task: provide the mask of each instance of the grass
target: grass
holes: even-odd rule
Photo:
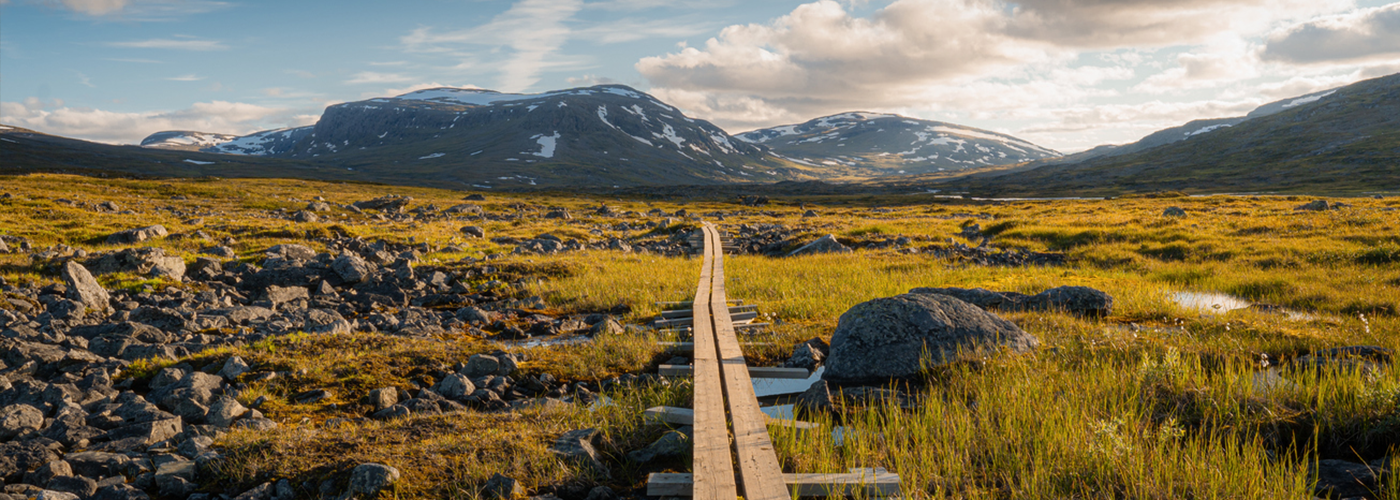
[[[853,467],[886,467],[901,475],[906,495],[915,498],[1238,498],[1303,497],[1312,491],[1308,464],[1322,457],[1367,461],[1400,452],[1400,378],[1393,369],[1298,371],[1285,361],[1320,348],[1366,344],[1400,350],[1400,270],[1395,270],[1399,200],[1353,199],[1344,211],[1294,212],[1307,199],[1284,197],[1135,197],[1112,200],[982,202],[913,196],[816,196],[781,198],[761,210],[723,202],[671,202],[542,194],[492,194],[481,204],[489,214],[542,213],[544,207],[566,207],[578,217],[605,202],[619,211],[688,210],[733,231],[740,224],[781,223],[810,238],[833,233],[856,245],[908,235],[916,246],[942,245],[974,220],[997,246],[1066,253],[1068,264],[1054,267],[985,267],[887,249],[793,258],[727,257],[728,294],[772,315],[773,331],[743,340],[768,343],[745,352],[752,365],[777,365],[802,339],[830,337],[838,316],[857,303],[922,287],[951,286],[1034,293],[1061,285],[1091,286],[1115,296],[1115,312],[1098,320],[1035,312],[1001,314],[1041,339],[1036,354],[933,369],[911,390],[921,405],[912,410],[879,404],[804,417],[825,430],[800,436],[775,430],[778,454],[788,472],[840,472]],[[504,348],[523,354],[525,373],[549,373],[565,381],[593,381],[650,370],[670,356],[656,345],[675,337],[639,330],[594,342],[527,349],[498,345],[456,331],[430,340],[361,333],[339,336],[293,335],[177,360],[198,369],[240,355],[258,372],[277,371],[287,375],[250,384],[242,399],[270,398],[262,411],[283,425],[271,433],[236,432],[223,438],[218,487],[234,490],[282,477],[314,489],[365,461],[387,462],[405,472],[398,498],[475,498],[484,479],[501,470],[521,480],[533,495],[559,485],[600,481],[622,491],[640,487],[648,470],[627,462],[625,454],[656,438],[663,429],[640,421],[641,409],[658,404],[686,406],[688,384],[619,386],[602,409],[576,405],[506,414],[465,413],[382,422],[351,420],[368,412],[360,398],[373,388],[426,386],[472,354]],[[316,195],[338,205],[395,192],[444,208],[460,202],[461,192],[288,180],[234,180],[221,182],[113,180],[46,175],[3,178],[12,199],[0,201],[0,233],[28,237],[40,248],[62,243],[99,251],[115,249],[100,240],[111,231],[159,222],[178,235],[202,230],[251,261],[267,246],[295,241],[321,250],[325,244],[305,235],[343,234],[431,245],[422,264],[457,270],[493,267],[496,273],[472,278],[472,285],[498,280],[511,297],[542,296],[550,314],[618,313],[626,323],[639,324],[662,309],[655,302],[682,300],[693,294],[699,260],[599,250],[544,256],[511,255],[512,245],[490,242],[495,237],[529,238],[544,232],[584,240],[664,238],[669,232],[621,229],[617,219],[464,219],[397,222],[335,209],[320,223],[292,223],[277,216],[277,208],[299,208]],[[602,450],[615,473],[606,481],[552,457],[545,448],[560,432],[589,426],[603,430]],[[1172,301],[1176,291],[1219,292],[1306,313],[1302,320],[1266,310],[1198,311]],[[21,255],[0,255],[0,277],[11,283],[56,283],[56,274]],[[317,405],[290,405],[288,396],[309,388],[328,388],[336,397]],[[211,242],[171,238],[149,243],[188,257]],[[179,284],[112,275],[105,285],[133,290]],[[126,376],[142,379],[175,361],[133,363]],[[102,214],[82,207],[111,199],[137,215]],[[457,229],[467,224],[485,227],[487,240],[467,239]],[[1400,481],[1390,481],[1375,497],[1400,500]],[[826,431],[840,426],[850,438],[838,447]],[[1184,207],[1187,218],[1161,217],[1166,206]],[[56,196],[77,200],[77,207],[54,202]],[[801,218],[803,203],[819,216]]]

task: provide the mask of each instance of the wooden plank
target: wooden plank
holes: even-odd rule
[[[648,419],[675,425],[694,425],[694,413],[692,409],[674,407],[658,406],[644,410],[644,415]],[[773,418],[769,417],[766,423],[768,426],[789,428],[799,433],[811,432],[820,428],[819,424],[802,421]]]
[[[724,388],[710,314],[713,295],[713,272],[718,251],[711,245],[706,245],[704,261],[692,306],[695,310],[694,383],[694,420],[700,424],[695,425],[693,447],[693,475],[692,493],[695,498],[706,500],[735,500],[738,492],[730,448],[729,434],[725,422]],[[726,306],[721,302],[720,311]]]
[[[681,309],[679,310],[662,311],[660,315],[663,319],[670,319],[684,317],[690,317],[693,312],[691,309]],[[735,313],[756,310],[758,305],[741,305],[739,306],[730,306],[729,309],[731,315]]]
[[[811,374],[808,370],[800,368],[766,367],[746,367],[750,378],[783,379],[807,379]],[[692,376],[692,365],[663,365],[658,366],[658,375],[670,377],[679,377]]]
[[[795,496],[851,496],[859,492],[871,497],[894,497],[900,494],[899,476],[880,469],[852,469],[851,473],[839,474],[783,474],[783,481],[789,492]],[[653,473],[648,476],[647,487],[647,495],[655,497],[678,496],[687,496],[691,491],[691,474],[677,473]]]
[[[782,471],[766,426],[767,417],[760,410],[742,351],[738,343],[730,316],[725,305],[726,292],[723,255],[716,254],[712,270],[713,284],[710,295],[714,337],[722,371],[724,392],[728,405],[743,494],[745,500],[789,500],[791,496],[783,481]],[[707,223],[706,228],[712,242],[718,242],[718,233]]]
[[[675,317],[671,319],[664,319],[656,320],[652,323],[657,327],[666,327],[680,325],[687,325],[692,323],[693,318],[688,315],[683,317]],[[757,311],[749,311],[731,314],[731,321],[734,322],[751,320],[756,319],[758,315]]]
[[[672,351],[682,353],[693,352],[694,346],[693,342],[658,342],[658,345]],[[741,346],[763,346],[770,345],[770,343],[758,342],[748,342],[746,343],[741,343]]]
[[[644,414],[647,418],[667,423],[679,425],[693,425],[694,419],[694,410],[683,408],[658,406],[645,410]]]

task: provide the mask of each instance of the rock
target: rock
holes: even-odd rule
[[[484,238],[485,234],[484,229],[478,226],[465,226],[460,228],[460,232],[469,237],[478,238]]]
[[[265,252],[266,258],[279,258],[285,260],[293,260],[306,261],[315,259],[316,253],[313,249],[299,244],[280,244],[268,248]]]
[[[1339,209],[1341,204],[1330,205],[1328,201],[1319,199],[1294,208],[1295,211],[1323,211]]]
[[[1178,207],[1173,206],[1167,208],[1163,211],[1162,216],[1167,217],[1184,217],[1188,214],[1182,209]]]
[[[370,418],[378,420],[386,420],[398,418],[403,418],[411,415],[411,410],[409,410],[407,406],[400,404],[395,404],[389,407],[379,410],[370,415]]]
[[[690,450],[689,439],[685,434],[677,431],[670,431],[643,449],[629,452],[627,456],[630,461],[641,464],[645,464],[660,459],[679,457],[683,456]]]
[[[182,420],[174,415],[166,414],[170,418],[159,418],[152,420],[119,427],[108,431],[106,435],[111,442],[127,440],[123,445],[134,447],[146,447],[172,438],[181,433],[183,429]]]
[[[94,451],[84,451],[86,452],[69,453],[63,459],[70,464],[73,474],[89,477],[106,477],[122,475],[132,460],[124,454],[111,453]]]
[[[496,375],[501,368],[500,360],[494,356],[483,354],[475,354],[470,356],[465,366],[460,372],[468,378],[477,378],[489,375]]]
[[[382,197],[353,203],[352,206],[361,210],[368,209],[376,209],[388,213],[399,213],[412,201],[412,197],[392,195],[387,195]]]
[[[1317,482],[1313,490],[1315,495],[1325,498],[1357,498],[1368,497],[1376,488],[1378,479],[1376,471],[1366,464],[1333,459],[1319,460],[1315,467]]]
[[[400,477],[400,473],[398,469],[387,465],[375,463],[365,463],[355,467],[351,473],[349,489],[351,493],[366,495],[371,498],[375,498],[383,490],[391,488]]]
[[[89,500],[150,500],[150,496],[134,486],[127,484],[115,484],[99,488],[96,494],[92,496]]]
[[[1061,311],[1081,316],[1100,317],[1110,315],[1114,302],[1113,298],[1106,293],[1092,288],[1080,286],[1062,286],[1049,289],[1031,297],[1029,308],[1034,309]]]
[[[46,464],[61,459],[55,450],[41,439],[35,439],[19,442],[15,441],[0,443],[0,479],[11,477],[19,477],[30,471],[35,471]]]
[[[569,220],[573,219],[570,213],[565,209],[560,209],[547,212],[544,217],[547,219],[556,219]]]
[[[475,307],[469,306],[459,309],[456,313],[456,318],[474,325],[480,325],[492,323],[496,320],[494,313]]]
[[[462,199],[464,201],[484,201],[487,199],[481,194],[472,194],[467,196]]]
[[[311,201],[305,208],[306,211],[317,212],[326,212],[332,210],[329,204],[323,201]]]
[[[264,483],[233,497],[233,500],[270,500],[274,490],[273,483],[269,482]]]
[[[217,375],[227,380],[233,380],[250,370],[249,366],[241,357],[233,356],[226,360]]]
[[[226,396],[221,396],[210,405],[206,418],[208,424],[220,428],[226,428],[232,425],[235,420],[246,414],[249,410],[233,398]]]
[[[497,472],[486,482],[483,488],[482,495],[486,500],[508,500],[522,496],[524,496],[524,490],[520,482],[512,478],[507,477]]]
[[[140,243],[153,238],[160,238],[168,235],[168,231],[162,225],[153,225],[148,227],[128,229],[109,235],[106,239],[106,243],[114,245]]]
[[[66,296],[70,299],[78,302],[88,309],[106,313],[110,308],[110,297],[104,288],[100,285],[86,268],[76,262],[70,260],[65,264],[62,276],[67,287]]]
[[[969,352],[1005,348],[1015,352],[1027,352],[1039,345],[1038,340],[1012,323],[956,298],[935,294],[906,294],[893,297],[876,299],[856,305],[841,316],[831,342],[830,354],[825,363],[824,379],[836,382],[885,381],[889,379],[918,375],[928,355],[927,366],[935,366],[955,360],[959,351]]]
[[[55,460],[43,465],[36,470],[25,475],[25,482],[29,484],[40,485],[46,485],[51,480],[57,477],[66,477],[74,475],[72,469],[68,462],[63,460]]]
[[[377,412],[393,406],[398,402],[397,388],[392,387],[376,389],[371,391],[368,396],[370,406]]]
[[[588,332],[590,336],[620,335],[626,332],[625,328],[617,321],[610,317],[602,321],[597,322],[590,327]]]
[[[309,223],[319,222],[319,217],[315,213],[305,210],[294,212],[293,217],[294,222]]]
[[[331,265],[332,270],[343,280],[347,283],[353,284],[362,282],[372,276],[374,269],[368,262],[356,255],[352,254],[346,254],[338,257]]]
[[[200,253],[228,259],[237,258],[237,253],[231,247],[225,246],[211,246],[200,249]]]
[[[66,491],[51,489],[44,489],[36,493],[32,498],[35,500],[79,500],[87,495],[80,496],[74,493]],[[74,480],[74,478],[60,478],[60,487],[64,487],[63,480]],[[91,482],[95,487],[95,482],[83,478],[77,481],[85,480]]]
[[[796,406],[806,410],[820,412],[829,411],[833,405],[833,401],[827,381],[823,379],[819,379],[812,384],[809,388],[797,397]]]
[[[310,298],[309,290],[305,287],[293,286],[285,287],[274,285],[270,285],[266,288],[265,295],[266,299],[272,303],[274,307],[297,300],[305,300]]]
[[[794,256],[824,253],[849,253],[853,250],[837,241],[834,235],[828,234],[789,253],[788,256]]]
[[[153,247],[143,247],[126,249],[105,254],[89,262],[96,274],[107,274],[121,272],[158,277],[167,277],[177,281],[183,279],[188,267],[180,256],[167,254],[164,249]]]
[[[460,374],[451,374],[433,386],[430,390],[446,398],[454,400],[460,400],[465,398],[476,390],[476,386],[467,377]]]
[[[95,480],[80,476],[68,476],[64,477],[57,477],[51,480],[46,486],[47,490],[69,493],[73,499],[86,498],[94,494],[98,490],[98,485]],[[46,498],[55,498],[53,497],[43,497]]]
[[[316,389],[314,390],[307,391],[293,395],[293,400],[299,404],[313,404],[332,397],[332,393],[325,389]]]
[[[44,416],[43,412],[32,406],[24,404],[13,404],[0,408],[0,441],[7,441],[25,432],[38,430],[44,425]]]
[[[785,364],[785,366],[796,368],[802,368],[810,370],[815,370],[821,363],[826,358],[826,354],[829,350],[829,346],[819,338],[815,338],[799,344],[794,347],[793,353]]]
[[[583,429],[566,432],[554,441],[549,450],[566,461],[582,469],[590,470],[595,474],[603,478],[610,478],[610,473],[606,465],[601,462],[599,454],[594,446],[594,440],[599,433],[597,429]]]
[[[808,218],[817,217],[818,215],[817,211],[811,210],[806,210],[802,215],[803,218]]]

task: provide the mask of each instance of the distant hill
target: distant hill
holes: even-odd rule
[[[737,135],[740,140],[770,147],[776,154],[793,161],[817,167],[838,168],[865,175],[916,174],[960,170],[1025,162],[1061,156],[1057,152],[1008,135],[949,123],[916,119],[897,115],[861,112],[849,112],[814,119],[801,124],[787,125],[745,132]]]
[[[156,133],[144,138],[140,145],[144,147],[175,150],[195,151],[216,146],[238,138],[234,135],[191,131],[165,131]]]
[[[511,94],[479,89],[438,88],[330,106],[314,126],[261,132],[229,140],[200,149],[204,152],[326,162],[383,177],[407,177],[445,181],[465,186],[500,187],[535,185],[641,185],[794,180],[810,179],[828,175],[821,169],[771,155],[766,148],[740,141],[706,121],[687,117],[679,110],[644,93],[618,84],[531,94]]]
[[[986,194],[1010,193],[1072,195],[1175,190],[1198,192],[1400,192],[1400,73],[1357,83],[1334,90],[1273,103],[1232,124],[1199,122],[1158,134],[1171,135],[1184,130],[1214,128],[1185,138],[1123,154],[982,175],[936,183],[945,188],[966,189]]]
[[[1118,156],[1137,152],[1163,145],[1186,140],[1221,129],[1234,126],[1251,119],[1269,116],[1302,105],[1317,101],[1336,93],[1336,88],[1282,100],[1260,106],[1244,116],[1194,120],[1180,126],[1160,130],[1148,135],[1133,143],[1122,145],[1109,145],[1099,146],[1086,151],[1044,161],[1046,163],[1075,163],[1095,158]]]

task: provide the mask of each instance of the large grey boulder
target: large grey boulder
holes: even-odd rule
[[[87,309],[105,312],[110,308],[110,297],[106,290],[101,286],[87,269],[76,262],[70,260],[65,264],[62,276],[68,288],[66,294],[68,298],[84,305]]]
[[[164,237],[168,235],[168,231],[162,225],[154,225],[146,227],[129,229],[110,234],[106,240],[106,244],[131,244],[144,242],[150,239]]]
[[[281,244],[270,247],[266,250],[265,254],[267,258],[273,258],[285,260],[298,260],[303,261],[315,259],[316,255],[315,250],[300,244]]]
[[[431,391],[449,399],[456,400],[462,399],[474,392],[476,388],[472,381],[465,376],[460,374],[450,374],[431,388]]]
[[[594,446],[594,440],[600,434],[597,429],[586,429],[570,431],[563,434],[549,447],[550,451],[565,461],[573,464],[581,469],[590,470],[595,474],[602,477],[610,477],[610,473],[606,465],[601,462],[599,453]]]
[[[0,409],[0,441],[8,440],[26,432],[40,429],[44,422],[43,412],[32,406],[24,404],[13,404]]]
[[[356,255],[347,253],[337,258],[331,265],[332,270],[343,280],[347,283],[359,283],[364,281],[373,275],[373,267],[368,262]]]
[[[1012,323],[971,304],[946,295],[928,294],[904,294],[892,297],[875,299],[854,306],[840,317],[831,344],[823,379],[840,383],[875,382],[917,375],[924,366],[935,366],[956,360],[959,352],[975,352],[1006,348],[1013,352],[1028,352],[1039,345],[1038,340]]]
[[[788,256],[795,256],[822,253],[849,253],[853,250],[837,241],[834,235],[828,234],[791,252]]]

